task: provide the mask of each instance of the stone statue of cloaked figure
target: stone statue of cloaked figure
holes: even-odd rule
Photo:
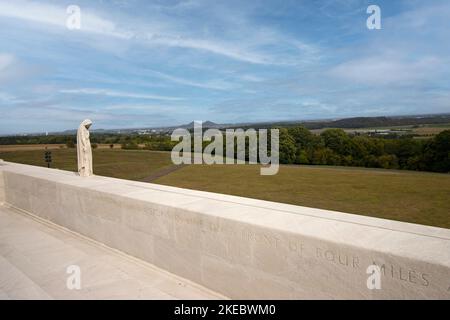
[[[78,168],[78,172],[80,176],[85,177],[92,176],[93,174],[92,154],[91,145],[89,137],[90,133],[89,134],[89,129],[92,124],[92,120],[86,119],[80,125],[77,132],[77,150]]]

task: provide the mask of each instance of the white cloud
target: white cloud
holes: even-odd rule
[[[239,76],[240,79],[245,81],[254,82],[261,82],[265,80],[265,78],[249,74],[243,74]]]
[[[38,68],[25,64],[21,61],[14,55],[7,53],[0,53],[0,84],[3,90],[7,85],[12,85],[18,81],[22,81],[31,77],[38,72],[39,72]]]
[[[374,56],[357,60],[348,61],[335,67],[330,70],[330,75],[342,79],[362,84],[381,85],[390,85],[394,84],[403,85],[419,81],[423,81],[434,77],[436,68],[440,65],[440,60],[434,57],[424,57],[414,61],[409,61],[406,59],[387,57]]]
[[[151,39],[152,44],[156,44],[168,46],[200,50],[228,57],[233,59],[256,64],[275,64],[275,62],[267,56],[259,53],[255,53],[243,48],[237,46],[231,43],[223,43],[216,41],[191,38],[181,38],[159,37],[157,38]]]
[[[0,103],[10,104],[15,103],[19,103],[23,101],[18,99],[14,96],[5,92],[0,92]]]
[[[153,74],[161,79],[167,80],[176,83],[189,86],[208,89],[221,90],[228,90],[236,87],[231,83],[220,80],[211,80],[205,83],[191,80],[174,76],[168,74],[152,70],[148,70]]]
[[[15,60],[14,56],[10,54],[0,54],[0,72],[4,71],[7,68],[13,64]]]
[[[130,40],[145,46],[163,46],[190,49],[211,53],[239,61],[255,64],[276,65],[286,65],[297,64],[303,60],[307,61],[317,54],[315,47],[303,43],[295,39],[291,39],[270,29],[262,29],[257,26],[244,25],[240,19],[238,25],[229,26],[233,31],[233,37],[229,39],[199,35],[198,31],[186,31],[186,21],[180,22],[176,17],[155,15],[149,18],[152,23],[144,22],[122,17],[120,26],[111,20],[103,17],[83,6],[81,10],[81,32],[111,37],[117,39]],[[12,1],[0,1],[0,16],[44,24],[62,29],[66,27],[66,21],[68,17],[65,7],[22,0]],[[274,55],[260,48],[269,45],[282,45],[290,48],[293,52],[287,55]],[[90,44],[95,46],[95,42]],[[71,31],[75,33],[79,31]]]
[[[39,23],[50,25],[62,28],[66,28],[66,22],[69,15],[66,11],[66,7],[50,5],[48,4],[19,0],[13,1],[4,1],[0,2],[0,16],[19,19]],[[106,35],[123,38],[127,38],[128,34],[120,32],[116,28],[114,23],[82,8],[81,9],[81,27],[80,31],[85,32],[101,34]]]
[[[63,89],[59,91],[60,93],[69,94],[95,95],[99,95],[112,97],[127,98],[143,99],[158,100],[163,100],[174,101],[183,100],[183,98],[158,95],[144,94],[125,92],[110,90],[105,89],[89,88],[81,88],[79,89]]]
[[[163,114],[164,113],[169,113],[190,115],[197,110],[189,105],[184,105],[180,106],[180,105],[152,104],[144,104],[140,105],[130,104],[114,104],[112,105],[108,105],[102,108],[102,110],[116,112],[134,112],[138,111],[140,115],[141,114],[145,114],[148,112],[159,113]]]

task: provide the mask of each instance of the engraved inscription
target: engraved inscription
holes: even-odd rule
[[[358,255],[352,254],[347,251],[340,250],[334,245],[334,250],[327,245],[320,246],[312,244],[310,239],[299,240],[299,235],[292,239],[282,234],[278,235],[273,232],[263,232],[251,227],[237,227],[228,223],[224,224],[216,221],[202,220],[201,217],[186,216],[178,213],[166,214],[159,215],[158,210],[152,211],[151,215],[172,219],[177,224],[193,226],[199,227],[202,233],[208,232],[220,235],[221,239],[238,239],[242,245],[243,242],[250,246],[257,244],[270,249],[276,249],[275,251],[285,252],[284,249],[290,254],[292,258],[297,258],[295,264],[301,264],[304,259],[313,259],[322,263],[326,263],[345,268],[349,272],[364,272],[366,267],[362,259]],[[391,280],[405,282],[414,285],[428,287],[431,281],[431,275],[412,268],[403,266],[401,267],[391,263],[378,263],[374,260],[372,264],[380,266],[383,278]],[[236,262],[236,254],[242,256],[247,255],[241,248],[237,248],[227,245],[230,255],[229,259]]]

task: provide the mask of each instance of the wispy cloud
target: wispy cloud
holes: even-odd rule
[[[66,11],[66,7],[20,0],[16,0],[14,1],[4,1],[0,2],[0,16],[18,19],[45,24],[61,28],[66,28],[66,23],[68,16]],[[123,38],[127,38],[129,35],[118,30],[113,22],[88,11],[87,13],[83,11],[82,18],[82,27],[79,31],[105,35]]]
[[[329,74],[342,80],[347,80],[356,83],[374,85],[397,85],[401,86],[410,85],[413,83],[422,82],[427,79],[432,80],[435,75],[435,70],[442,66],[442,61],[435,57],[422,57],[418,60],[408,61],[408,59],[403,59],[399,57],[385,56],[373,56],[371,57],[349,61],[332,68]]]
[[[304,44],[295,39],[291,39],[272,30],[252,34],[247,31],[243,36],[248,39],[245,41],[239,36],[232,40],[218,40],[217,38],[192,36],[182,28],[176,19],[158,19],[159,25],[142,22],[124,21],[119,25],[112,20],[101,16],[95,13],[86,6],[82,6],[81,27],[80,31],[71,31],[88,33],[136,42],[149,46],[161,46],[197,50],[219,55],[240,61],[255,64],[262,64],[287,65],[299,62],[301,55],[308,55],[313,51],[313,46]],[[30,21],[56,27],[60,29],[66,28],[66,22],[68,15],[65,7],[42,3],[19,0],[12,2],[0,2],[0,16]],[[264,46],[268,44],[275,44],[280,41],[292,49],[296,49],[297,56],[296,60],[287,59],[286,55],[282,60],[278,55],[274,56],[269,52],[256,49],[260,46]],[[250,41],[251,47],[246,45]],[[236,30],[238,36],[240,30]]]
[[[229,90],[235,87],[232,83],[221,80],[208,80],[207,82],[203,82],[195,81],[179,77],[153,70],[145,70],[161,79],[167,80],[178,84],[195,87],[202,88],[218,90]]]
[[[78,89],[62,89],[58,92],[66,94],[89,95],[95,95],[112,97],[125,98],[141,99],[160,100],[176,101],[183,100],[183,98],[177,97],[166,96],[147,94],[143,94],[137,93],[116,91],[104,89],[90,88],[82,88]]]
[[[15,60],[13,55],[9,54],[2,53],[4,54],[0,54],[0,72],[4,71],[5,69],[11,65],[14,61]]]
[[[232,43],[222,43],[217,41],[191,38],[170,38],[172,37],[164,37],[150,38],[151,43],[152,45],[157,44],[166,46],[183,48],[200,50],[224,56],[241,61],[257,64],[277,64],[277,62],[266,55],[260,53],[252,52],[248,49],[237,46]]]
[[[10,105],[13,104],[24,102],[24,100],[22,100],[10,94],[3,92],[0,91],[0,104]]]

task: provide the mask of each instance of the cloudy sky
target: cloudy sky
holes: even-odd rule
[[[176,1],[100,0],[78,1],[46,1],[0,0],[0,134],[62,130],[74,128],[85,118],[92,118],[95,128],[113,128],[176,125],[196,120],[209,120],[220,123],[277,120],[287,120],[450,112],[450,1],[387,0],[291,1],[210,1],[196,0]],[[367,6],[374,3],[381,8],[381,30],[367,30]],[[68,5],[78,5],[81,10],[81,30],[71,30],[66,27]]]

